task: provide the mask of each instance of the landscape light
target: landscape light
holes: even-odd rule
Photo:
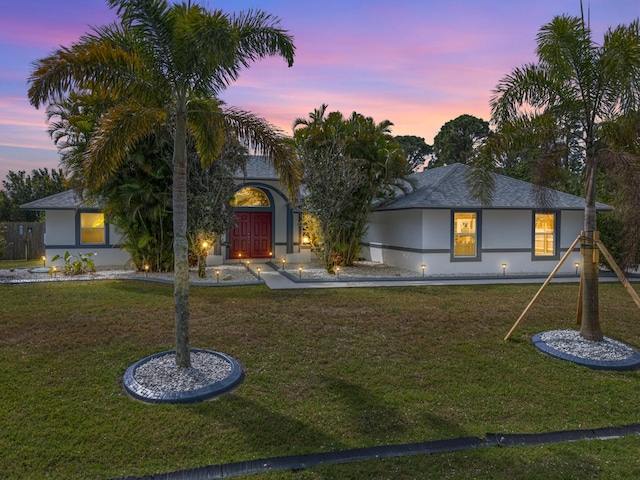
[[[424,264],[421,265],[422,275],[424,278],[425,274],[426,265]]]
[[[257,267],[257,276],[259,281],[261,277],[260,273],[261,275],[261,267]]]
[[[299,279],[301,279],[302,271],[302,267],[301,265],[298,269],[299,275]]]
[[[283,271],[285,270],[285,266],[286,260],[284,257],[282,260],[282,267]]]
[[[217,283],[221,282],[220,281],[220,270],[216,270]]]
[[[506,263],[502,263],[503,275],[504,277],[506,274],[506,269],[507,265]]]
[[[42,256],[41,258],[43,262],[43,267],[47,266],[46,265],[46,256]]]
[[[574,266],[575,266],[576,271],[576,275],[578,275],[578,271],[580,264],[579,262],[575,262]]]

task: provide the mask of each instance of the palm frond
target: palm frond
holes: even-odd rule
[[[110,177],[123,163],[139,142],[166,124],[168,117],[166,109],[158,108],[148,108],[134,102],[128,102],[119,104],[109,110],[102,118],[88,147],[85,158],[86,181],[95,187],[104,184]]]

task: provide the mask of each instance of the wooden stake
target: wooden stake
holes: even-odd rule
[[[582,299],[583,275],[584,269],[582,269],[580,275],[579,292],[578,297],[578,301],[576,315],[576,324],[579,325],[581,324],[582,312]]]
[[[503,340],[508,340],[511,335],[521,321],[526,315],[531,308],[537,300],[546,286],[550,283],[553,278],[562,265],[573,251],[573,250],[582,237],[579,235],[558,263],[547,279],[544,283],[518,319]]]
[[[596,244],[607,260],[612,268],[615,272],[622,283],[638,307],[640,307],[640,299],[635,291],[617,264],[604,245],[600,240],[596,240]]]

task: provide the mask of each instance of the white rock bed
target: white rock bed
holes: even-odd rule
[[[191,352],[191,359],[192,366],[188,368],[178,367],[175,361],[175,354],[168,354],[153,358],[137,367],[134,372],[133,377],[141,386],[157,392],[175,392],[190,391],[205,387],[224,379],[232,372],[232,364],[220,356],[205,352]]]
[[[48,273],[48,269],[41,271],[41,267],[37,269],[18,268],[14,269],[0,269],[0,283],[29,283],[71,281],[101,280],[116,279],[140,279],[161,280],[171,282],[174,277],[173,273],[158,273],[154,272],[148,273],[125,269],[100,269],[93,273],[80,275],[65,275],[59,272],[53,276]],[[222,265],[217,267],[207,267],[206,272],[206,278],[200,278],[196,269],[189,270],[190,283],[194,284],[203,283],[218,283],[218,278],[216,271],[220,271],[219,280],[220,284],[235,282],[242,283],[257,282],[257,278],[242,265]]]
[[[603,361],[615,361],[624,360],[630,358],[634,355],[634,350],[620,342],[605,337],[601,342],[590,341],[581,337],[578,331],[574,330],[553,330],[541,334],[540,337],[549,347],[566,354],[583,359]]]

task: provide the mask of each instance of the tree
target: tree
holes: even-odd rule
[[[305,198],[305,207],[317,218],[322,238],[323,263],[329,272],[333,272],[335,266],[350,265],[358,258],[362,238],[366,232],[367,220],[375,201],[393,197],[396,187],[406,190],[408,186],[405,179],[409,172],[408,164],[400,147],[390,134],[391,121],[386,120],[377,124],[371,117],[366,117],[355,112],[346,120],[339,111],[326,113],[327,105],[323,105],[309,115],[309,119],[297,118],[294,123],[294,141],[302,161],[303,172],[302,181],[308,192]]]
[[[71,92],[88,92],[104,96],[110,95],[114,102],[99,119],[92,134],[83,163],[85,167],[85,180],[89,186],[101,185],[124,161],[141,140],[169,124],[173,134],[172,159],[173,182],[172,186],[175,320],[176,326],[176,363],[182,367],[190,367],[188,246],[187,231],[187,134],[192,135],[203,167],[215,160],[224,141],[224,131],[231,131],[253,148],[271,158],[275,167],[283,172],[284,182],[294,188],[295,168],[289,151],[279,134],[266,122],[238,109],[224,108],[215,97],[237,78],[241,70],[256,60],[270,56],[282,56],[291,67],[295,50],[292,37],[279,26],[279,19],[256,9],[230,16],[217,9],[211,12],[190,2],[171,5],[165,0],[108,0],[108,5],[116,10],[121,23],[95,29],[70,47],[62,47],[49,56],[35,62],[29,81],[29,98],[34,107],[58,101]]]
[[[235,221],[235,210],[232,202],[235,192],[234,176],[239,171],[246,169],[248,151],[234,137],[228,137],[218,158],[214,163],[204,168],[199,164],[195,155],[190,156],[195,160],[189,170],[188,189],[188,202],[190,207],[188,211],[188,228],[191,250],[198,254],[198,268],[200,277],[205,278],[206,253],[216,240],[218,241],[223,233],[232,229]]]
[[[435,159],[428,163],[428,168],[433,168],[456,163],[467,164],[477,150],[486,140],[490,133],[489,123],[479,118],[466,114],[458,117],[444,124],[439,132],[434,138],[433,151]]]
[[[598,263],[594,261],[596,234],[596,186],[598,165],[616,165],[620,168],[637,164],[634,155],[623,150],[614,151],[608,131],[615,125],[621,126],[624,119],[640,108],[640,36],[638,20],[607,30],[602,46],[595,43],[583,18],[562,15],[541,28],[537,37],[538,64],[529,64],[515,70],[500,81],[491,100],[492,119],[500,131],[509,131],[503,138],[507,145],[519,146],[533,139],[539,146],[541,138],[554,139],[570,137],[578,141],[584,152],[585,178],[584,194],[585,198],[584,233],[582,239],[583,265],[581,336],[588,340],[599,341],[603,338],[599,322],[598,287]],[[626,168],[626,181],[638,182],[637,168]],[[637,136],[637,130],[626,129],[623,138]],[[551,147],[541,157],[547,154],[554,155]]]
[[[9,171],[6,178],[2,183],[4,190],[0,192],[0,221],[43,221],[42,212],[20,210],[20,205],[52,195],[67,190],[67,183],[61,169],[49,171],[47,168],[33,169],[31,174],[27,175],[25,171]]]
[[[425,156],[433,154],[433,147],[425,142],[424,138],[420,137],[407,135],[408,136],[396,136],[395,141],[399,144],[403,151],[411,171],[416,171],[425,164],[426,159]]]

